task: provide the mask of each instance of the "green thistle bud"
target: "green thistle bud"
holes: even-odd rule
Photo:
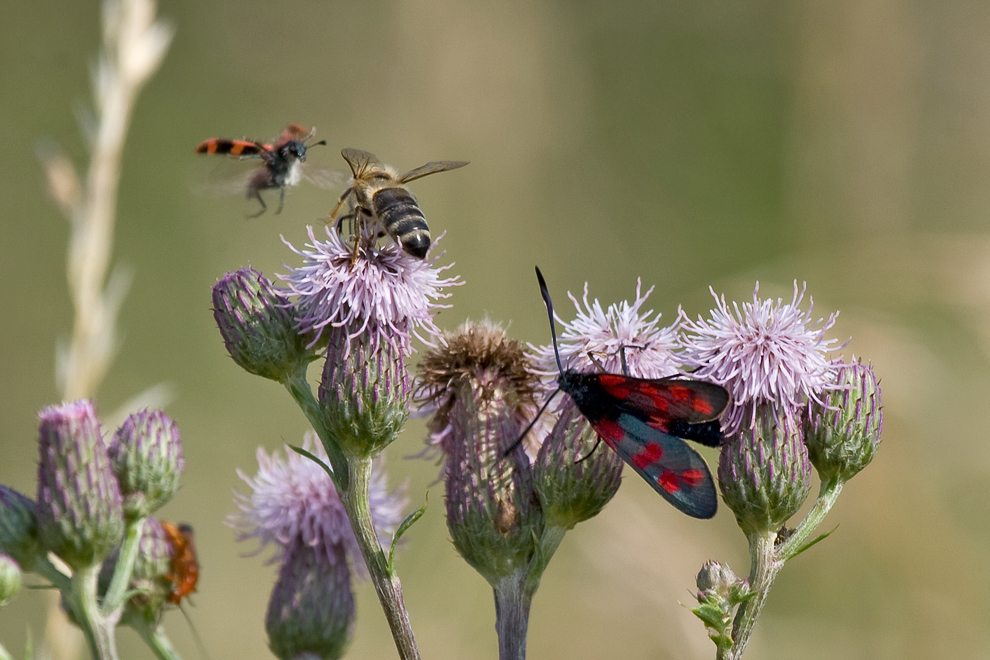
[[[351,587],[351,576],[343,546],[327,546],[335,554],[331,555],[310,546],[298,539],[289,549],[285,557],[269,603],[265,622],[272,652],[283,660],[292,660],[303,657],[330,660],[342,657],[353,638],[355,615],[355,605]]]
[[[134,562],[128,589],[140,591],[127,602],[125,616],[137,615],[141,619],[149,623],[159,622],[172,589],[171,572],[171,551],[167,537],[160,522],[154,518],[148,518],[144,521],[137,555]],[[104,595],[109,586],[116,568],[120,550],[118,545],[103,563],[99,577],[99,592]]]
[[[99,421],[91,403],[82,399],[77,402],[48,407],[39,414],[40,424],[37,512],[39,538],[46,548],[56,554],[74,570],[99,564],[121,539],[124,532],[124,520],[119,485],[111,470],[106,447],[102,441]]]
[[[322,405],[328,431],[338,439],[345,454],[363,458],[375,456],[396,439],[408,419],[410,391],[406,359],[408,352],[396,348],[393,343],[362,335],[350,339],[346,329],[336,328],[329,335],[326,360],[319,390],[319,400]]]
[[[602,447],[591,452],[600,439],[572,402],[568,400],[559,415],[557,422],[541,447],[534,468],[534,488],[539,497],[548,525],[571,529],[577,524],[596,516],[617,492],[620,485],[623,462],[617,453]]]
[[[22,583],[22,579],[21,570],[17,562],[9,556],[0,553],[0,608],[11,600],[19,593]]]
[[[112,468],[118,480],[124,500],[124,512],[128,519],[135,519],[152,514],[172,498],[177,490],[184,465],[180,435],[175,423],[161,411],[150,412],[146,410],[130,415],[115,433],[108,450]]]
[[[871,366],[858,362],[840,367],[835,388],[828,391],[823,399],[824,405],[810,401],[804,418],[804,433],[810,459],[824,482],[837,476],[846,482],[872,461],[879,448],[883,422],[881,403],[881,390]]]
[[[277,292],[270,281],[257,271],[247,268],[226,274],[213,288],[214,317],[228,352],[237,364],[249,372],[282,383],[315,359],[315,350],[306,346],[309,335],[303,336],[297,332],[294,308],[287,298]]]
[[[731,649],[732,643],[730,631],[734,611],[737,605],[749,595],[747,582],[739,579],[729,567],[715,561],[708,561],[703,567],[697,577],[696,581],[699,591],[696,596],[699,605],[691,611],[701,619],[709,630],[709,635],[720,649]]]
[[[8,555],[26,570],[31,571],[36,559],[45,554],[38,541],[36,510],[34,501],[9,487],[0,484],[0,554]]]
[[[734,513],[740,528],[748,535],[775,532],[799,509],[809,494],[811,469],[806,448],[793,418],[784,412],[779,413],[769,405],[760,405],[755,409],[754,423],[730,438],[723,444],[719,462],[718,477],[724,501]]]

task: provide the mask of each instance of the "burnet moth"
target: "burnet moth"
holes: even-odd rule
[[[680,438],[687,438],[711,447],[720,445],[722,435],[717,419],[728,403],[728,392],[720,386],[711,383],[679,377],[652,379],[635,378],[625,374],[597,373],[580,373],[573,369],[563,370],[557,346],[552,304],[545,280],[537,266],[536,271],[542,295],[549,315],[554,351],[559,372],[557,389],[550,398],[562,391],[569,395],[601,439],[663,497],[676,508],[689,516],[705,519],[713,517],[717,509],[717,493],[711,473],[704,459]]]

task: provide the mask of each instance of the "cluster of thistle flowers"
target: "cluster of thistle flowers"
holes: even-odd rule
[[[723,385],[732,397],[722,421],[725,437],[719,457],[718,478],[723,498],[753,546],[756,538],[767,535],[776,553],[766,560],[780,563],[798,553],[844,483],[872,460],[878,446],[882,420],[879,386],[871,368],[858,362],[843,364],[828,355],[839,347],[824,335],[834,324],[836,315],[816,320],[800,307],[806,293],[795,285],[793,300],[760,300],[757,288],[750,303],[729,305],[719,296],[709,318],[692,321],[682,310],[672,326],[660,327],[659,318],[643,308],[649,294],[637,287],[635,301],[604,307],[596,300],[590,303],[586,286],[582,302],[571,296],[577,312],[561,333],[560,354],[565,370],[620,373],[645,378],[687,376]],[[420,368],[419,401],[431,415],[432,442],[444,452],[449,528],[459,552],[494,586],[500,614],[526,611],[543,569],[566,530],[600,512],[619,488],[622,461],[605,448],[592,452],[598,438],[568,396],[556,405],[553,418],[529,432],[522,449],[503,457],[503,452],[516,441],[558,373],[552,345],[524,349],[491,323],[466,324],[425,357]],[[752,595],[770,584],[753,585],[735,577],[727,567],[709,563],[698,577],[700,606],[696,611],[723,649],[741,652],[759,608],[737,611],[763,602]],[[820,507],[794,531],[783,528],[809,495],[812,464],[822,480]]]
[[[173,421],[159,411],[131,414],[106,444],[94,406],[86,400],[48,407],[40,412],[37,500],[0,484],[0,603],[10,600],[20,585],[22,571],[39,575],[61,591],[66,614],[84,631],[95,658],[116,658],[113,628],[124,622],[148,637],[161,639],[160,617],[174,599],[173,547],[161,523],[151,516],[176,493],[184,464],[179,433]]]

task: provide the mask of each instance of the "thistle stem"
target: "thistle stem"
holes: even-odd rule
[[[781,561],[787,561],[797,554],[803,549],[808,538],[815,530],[833,506],[844,485],[844,481],[837,476],[821,484],[819,495],[813,508],[784,543],[778,549],[778,555]]]
[[[132,622],[132,626],[138,633],[142,639],[153,652],[155,656],[159,660],[181,660],[181,656],[176,650],[160,624],[150,624],[142,619],[140,622]]]
[[[116,612],[123,606],[125,593],[130,582],[132,570],[138,553],[143,529],[146,518],[141,517],[128,523],[125,535],[112,580],[103,600],[102,612],[106,615]]]
[[[504,578],[493,586],[496,612],[496,628],[499,645],[499,660],[524,660],[526,656],[526,647],[530,609],[535,589],[530,589],[528,584],[531,580],[527,579],[527,570],[521,569]]]
[[[283,383],[290,394],[300,407],[320,439],[327,453],[333,473],[332,478],[339,494],[349,490],[348,462],[335,439],[330,434],[324,420],[322,409],[313,394],[312,389],[305,377],[305,366]]]
[[[369,499],[369,488],[372,466],[372,459],[352,457],[348,462],[348,488],[339,492],[367,566],[393,636],[399,656],[404,660],[419,660],[420,657],[403,598],[400,580],[389,569],[386,557],[372,522]]]
[[[97,582],[100,565],[77,569],[72,578],[72,589],[70,597],[73,601],[73,609],[85,636],[94,660],[118,660],[114,632],[116,619],[109,618],[102,615],[97,603]]]
[[[740,606],[735,618],[732,631],[733,645],[728,656],[729,660],[738,660],[742,655],[769,594],[770,589],[784,562],[778,558],[774,545],[776,538],[776,532],[765,532],[753,535],[750,539],[751,568],[749,582],[753,595]]]

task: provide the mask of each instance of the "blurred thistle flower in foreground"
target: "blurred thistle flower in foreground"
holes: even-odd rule
[[[329,563],[347,559],[359,573],[364,575],[365,567],[343,505],[329,476],[319,464],[288,449],[284,459],[276,451],[270,455],[260,446],[256,454],[259,466],[257,474],[252,478],[239,469],[237,474],[252,488],[249,494],[235,493],[235,503],[242,512],[228,516],[228,524],[238,532],[237,541],[259,539],[258,553],[271,544],[276,547],[271,562],[282,561],[293,545],[300,543],[314,549]],[[369,495],[372,517],[380,539],[387,543],[395,529],[403,519],[403,510],[407,503],[404,486],[387,491],[387,475],[382,465],[378,462],[372,476]],[[304,435],[302,447],[325,462],[328,457],[312,431]]]
[[[692,321],[681,310],[681,323],[683,330],[684,363],[693,368],[692,376],[724,386],[732,396],[730,406],[721,423],[726,437],[735,434],[745,424],[751,427],[756,423],[755,414],[759,404],[772,404],[776,413],[796,417],[797,411],[809,399],[821,403],[821,393],[835,383],[837,365],[828,359],[827,354],[840,348],[834,345],[838,340],[824,338],[825,332],[833,327],[838,313],[816,320],[811,316],[813,301],[806,312],[800,309],[806,287],[799,288],[795,280],[792,302],[758,299],[759,283],[755,288],[752,303],[733,303],[731,310],[725,299],[711,291],[716,303],[709,320]]]
[[[306,651],[320,658],[339,658],[347,647],[353,634],[354,606],[350,575],[351,568],[361,575],[366,575],[366,567],[344,507],[329,476],[320,464],[287,449],[285,459],[258,448],[259,471],[253,478],[237,472],[251,488],[251,494],[235,494],[235,502],[242,512],[228,517],[228,523],[238,531],[238,541],[255,538],[260,541],[258,553],[271,543],[277,547],[272,560],[281,563],[278,580],[272,592],[266,622],[272,649],[278,657],[289,660]],[[406,500],[403,487],[388,492],[385,473],[379,463],[371,477],[369,494],[372,521],[381,540],[386,542],[401,521]],[[303,447],[325,462],[328,458],[311,431],[304,436]]]

